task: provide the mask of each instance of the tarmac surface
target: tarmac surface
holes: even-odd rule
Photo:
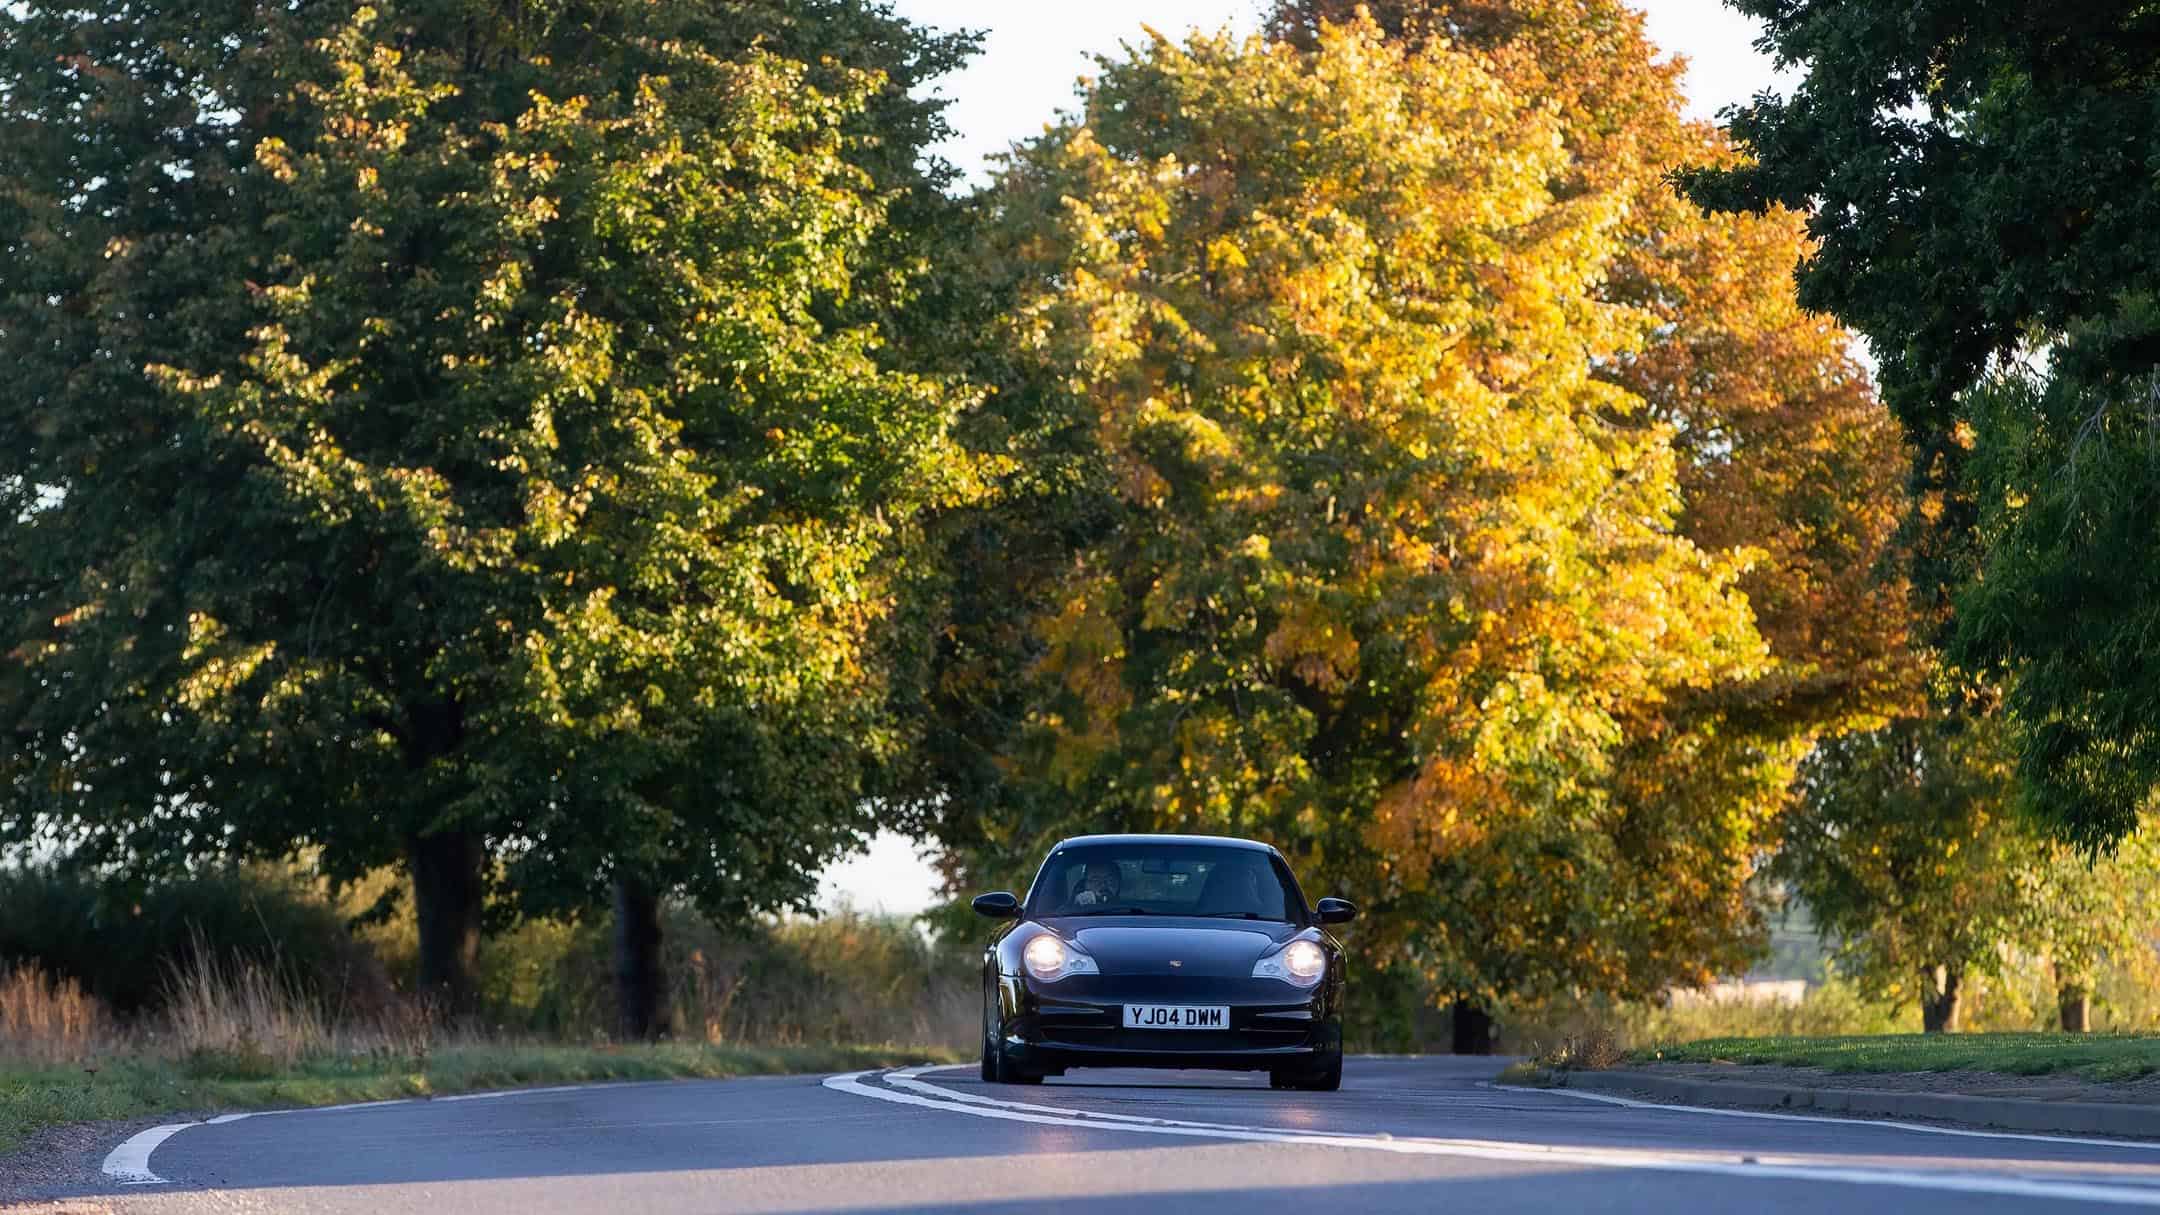
[[[1978,1213],[2160,1207],[2160,1145],[1753,1112],[1665,1108],[1602,1095],[1495,1088],[1493,1059],[1353,1058],[1339,1093],[1272,1092],[1259,1074],[1079,1070],[1040,1086],[983,1085],[972,1067],[708,1082],[606,1085],[252,1116],[150,1131],[113,1145],[98,1183],[36,1196],[77,1199],[66,1208],[127,1213],[427,1211],[428,1215],[685,1212],[1094,1212],[1157,1215],[1339,1211],[1837,1211],[1839,1215],[1946,1208]]]

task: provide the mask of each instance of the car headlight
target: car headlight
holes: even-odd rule
[[[1260,959],[1252,973],[1253,977],[1279,979],[1300,987],[1312,987],[1318,983],[1327,968],[1325,951],[1313,941],[1300,939],[1291,942],[1281,949]]]
[[[1040,981],[1055,981],[1074,974],[1099,974],[1095,960],[1087,954],[1069,946],[1059,938],[1047,932],[1038,935],[1029,941],[1023,952],[1023,959],[1028,972]]]

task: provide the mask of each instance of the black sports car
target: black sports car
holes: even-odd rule
[[[1007,891],[974,898],[977,913],[1004,921],[985,952],[982,1075],[988,1081],[1026,1084],[1077,1066],[1200,1068],[1268,1071],[1274,1087],[1333,1090],[1341,1085],[1344,967],[1341,944],[1322,927],[1352,920],[1357,910],[1344,899],[1326,898],[1310,908],[1281,853],[1249,840],[1204,836],[1126,835],[1077,837],[1063,841],[1049,852],[1023,903]]]

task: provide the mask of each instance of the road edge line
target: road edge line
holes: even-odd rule
[[[172,1184],[170,1180],[157,1175],[150,1167],[151,1154],[166,1141],[183,1130],[207,1124],[199,1120],[153,1127],[137,1133],[109,1151],[100,1164],[101,1172],[115,1183],[129,1186]],[[227,1115],[221,1121],[237,1120],[248,1115]]]
[[[2012,1197],[2079,1201],[2141,1207],[2160,1207],[2160,1191],[2076,1181],[2054,1181],[2024,1177],[1788,1164],[1756,1157],[1726,1161],[1683,1157],[1631,1149],[1568,1148],[1541,1144],[1419,1138],[1367,1137],[1216,1124],[1180,1125],[1175,1119],[1134,1122],[1028,1112],[994,1098],[980,1098],[973,1104],[864,1084],[863,1077],[884,1074],[887,1069],[868,1069],[825,1077],[823,1088],[887,1102],[983,1118],[1104,1131],[1351,1149],[1417,1155],[1703,1174],[1752,1180],[1787,1180]],[[931,1084],[922,1087],[956,1096]]]
[[[101,1173],[115,1183],[129,1186],[175,1184],[173,1180],[160,1177],[150,1166],[151,1155],[170,1138],[184,1130],[200,1126],[215,1126],[255,1118],[356,1111],[440,1102],[449,1103],[581,1091],[589,1089],[675,1081],[632,1080],[628,1081],[598,1081],[580,1084],[486,1090],[437,1096],[398,1098],[317,1106],[303,1106],[229,1113],[194,1121],[162,1125],[138,1132],[109,1151],[100,1163]]]
[[[2098,1138],[2059,1133],[1949,1126],[1906,1121],[1895,1118],[1864,1116],[1867,1111],[1855,1111],[1852,1115],[1806,1114],[1759,1108],[1736,1108],[1658,1101],[1579,1089],[1566,1085],[1540,1087],[1483,1082],[1496,1091],[1549,1094],[1626,1107],[1759,1120],[1774,1120],[1881,1127],[1952,1137],[1994,1139],[2155,1151],[2160,1151],[2160,1143],[2149,1140]]]

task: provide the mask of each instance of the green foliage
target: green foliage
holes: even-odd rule
[[[1991,970],[2020,925],[2020,872],[2037,856],[2034,842],[2009,812],[2008,766],[1990,721],[1935,717],[1901,720],[1879,731],[1825,742],[1806,764],[1802,799],[1789,818],[1775,871],[1810,909],[1821,932],[1845,942],[1841,957],[1873,995],[1901,1002],[1914,998],[1922,974],[1942,965],[1957,973]]]
[[[1689,174],[1690,193],[1709,207],[1805,207],[1817,246],[1798,271],[1801,302],[1834,313],[1872,338],[1890,398],[1918,449],[1923,512],[1917,585],[1935,612],[1955,601],[1953,653],[2000,683],[2017,726],[2020,784],[2055,831],[2088,849],[2105,849],[2136,828],[2160,784],[2160,742],[2153,729],[2152,572],[2160,563],[2153,523],[2160,469],[2151,459],[2149,378],[2160,349],[2160,321],[2149,292],[2160,257],[2160,197],[2150,187],[2160,155],[2152,114],[2160,103],[2160,15],[2138,3],[2046,4],[2025,0],[1928,0],[1892,6],[1861,0],[1734,0],[1766,23],[1768,45],[1805,75],[1789,97],[1765,96],[1731,114],[1731,131],[1754,159]],[[2034,353],[2047,365],[2040,388],[2010,364]]]
[[[973,496],[977,472],[947,434],[968,398],[938,381],[886,369],[882,328],[924,255],[887,223],[897,207],[929,208],[940,171],[915,166],[940,106],[903,95],[966,48],[921,34],[876,3],[479,6],[418,1],[350,12],[8,8],[0,23],[0,353],[16,382],[0,411],[0,727],[10,840],[39,833],[90,862],[169,871],[196,855],[279,855],[310,846],[333,876],[353,878],[429,838],[481,840],[502,859],[504,909],[544,912],[588,905],[625,869],[728,917],[808,899],[814,870],[874,823],[865,795],[904,740],[884,715],[884,636],[923,512]]]
[[[1978,525],[1986,556],[1980,572],[1957,598],[1958,658],[2003,683],[2005,703],[2018,726],[2019,771],[2028,802],[2049,822],[2087,848],[2110,847],[2133,831],[2152,803],[2160,760],[2160,650],[2152,644],[2160,619],[2160,386],[2151,369],[2118,377],[2093,364],[2083,334],[2060,351],[2045,382],[2026,375],[1997,376],[1967,398],[1976,436],[1971,476],[1982,491]]]
[[[367,948],[353,939],[339,910],[287,879],[262,871],[214,870],[134,891],[110,888],[83,876],[44,869],[0,869],[0,966],[36,965],[50,973],[75,979],[92,995],[121,1014],[136,1014],[163,1007],[172,977],[194,965],[201,947],[220,960],[237,960],[273,970],[327,1008],[364,1012],[381,1007],[391,996],[386,976]]]
[[[1735,209],[1776,203],[1805,211],[1819,247],[1799,275],[1803,304],[1838,314],[1874,339],[1897,405],[1917,428],[1935,435],[1947,431],[1956,396],[1990,361],[2037,330],[2056,333],[2113,308],[2126,286],[2151,282],[2160,253],[2160,201],[2148,187],[2155,146],[2150,111],[2160,95],[2160,17],[2140,4],[2049,5],[2035,0],[1925,0],[1894,7],[1858,0],[1735,0],[1735,7],[1765,22],[1767,42],[1782,61],[1806,69],[1790,96],[1766,95],[1730,114],[1731,130],[1756,160],[1691,176],[1692,192],[1708,205]],[[2126,334],[2119,352],[2132,355],[2137,342]]]
[[[2151,843],[2135,839],[2104,860],[2079,852],[2037,831],[2015,808],[2011,755],[2001,718],[1957,714],[1900,719],[1883,730],[1823,742],[1804,768],[1803,797],[1789,816],[1774,871],[1805,902],[1824,935],[1844,942],[1838,960],[1870,996],[1901,1004],[1938,995],[1930,973],[1943,966],[1952,978],[1987,976],[2002,987],[2018,986],[2017,969],[2047,971],[2049,998],[2058,986],[2092,989],[2103,970],[2127,971],[2143,981],[2152,968],[2151,936],[2160,916],[2154,903],[2156,867]],[[2028,1002],[2043,1023],[2054,1020],[2051,998]]]

